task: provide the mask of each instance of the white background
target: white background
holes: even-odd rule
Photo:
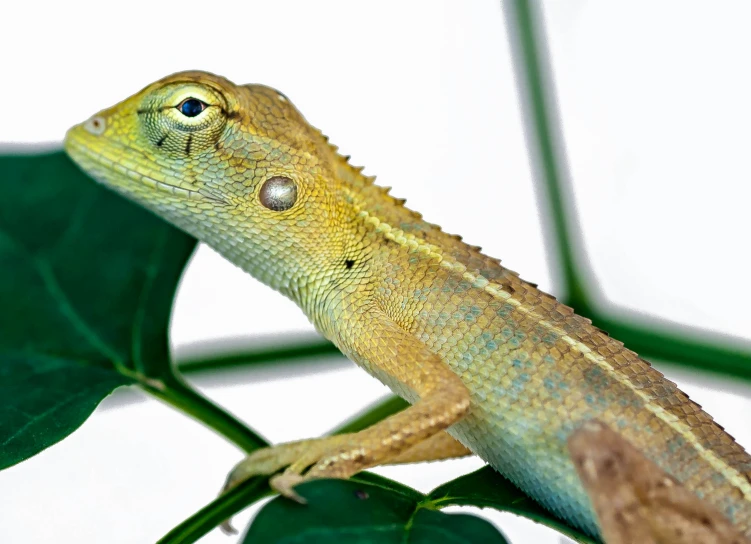
[[[346,153],[432,221],[463,236],[546,290],[556,291],[545,258],[501,9],[495,0],[398,2],[265,1],[164,3],[132,1],[113,4],[69,0],[62,3],[14,2],[4,6],[0,26],[0,142],[59,142],[67,128],[169,73],[184,69],[207,69],[239,82],[260,82],[279,88]],[[570,163],[587,250],[603,290],[611,303],[751,340],[748,237],[751,227],[748,161],[751,83],[749,75],[751,4],[740,2],[599,2],[572,0],[544,3]],[[48,542],[95,543],[151,543],[211,499],[240,455],[234,448],[183,416],[135,391],[120,391],[107,400],[76,434],[30,460],[0,473],[0,540],[5,544]],[[382,386],[348,363],[332,358],[318,374],[295,366],[286,377],[269,370],[232,372],[195,380],[196,386],[275,442],[320,434],[386,392]],[[179,358],[209,340],[229,339],[246,344],[284,342],[289,334],[314,334],[297,308],[202,246],[188,268],[179,291],[172,324],[172,341]],[[746,446],[751,446],[749,387],[667,367],[667,372]],[[472,460],[378,470],[424,491],[480,464]],[[555,533],[512,516],[483,511],[516,542],[558,543]],[[214,531],[201,542],[227,544],[237,541]],[[250,516],[247,512],[236,520],[241,528]]]

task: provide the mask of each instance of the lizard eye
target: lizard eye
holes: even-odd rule
[[[289,178],[280,176],[276,176],[266,180],[260,190],[259,197],[262,205],[271,210],[276,211],[284,211],[290,209],[295,203],[297,199],[297,187],[295,182]]]
[[[180,82],[156,88],[144,96],[137,110],[139,123],[149,141],[160,154],[175,158],[193,158],[213,149],[224,133],[227,120],[227,102],[225,96],[219,91],[211,87],[191,82]]]
[[[180,103],[176,108],[184,115],[187,117],[195,117],[205,110],[207,106],[207,104],[197,99],[193,98],[187,98]]]

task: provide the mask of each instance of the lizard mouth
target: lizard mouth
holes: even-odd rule
[[[98,182],[121,192],[132,195],[133,191],[129,186],[134,183],[138,186],[151,188],[161,192],[192,200],[209,200],[222,205],[230,204],[221,195],[183,179],[176,173],[160,165],[158,170],[150,165],[154,161],[139,151],[108,139],[104,146],[101,137],[92,138],[82,125],[77,125],[67,132],[64,142],[64,149],[74,162]]]

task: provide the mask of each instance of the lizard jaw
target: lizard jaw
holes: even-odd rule
[[[105,122],[103,118],[95,116],[85,122],[70,129],[66,135],[64,142],[64,149],[74,161],[97,181],[102,184],[132,197],[131,193],[138,192],[133,185],[151,188],[161,192],[192,200],[209,200],[216,204],[229,205],[227,199],[213,191],[180,178],[178,174],[161,169],[157,172],[138,166],[148,164],[149,160],[139,161],[126,157],[132,151],[111,141],[101,144],[104,138],[100,138],[105,129]],[[91,139],[98,145],[93,146]]]

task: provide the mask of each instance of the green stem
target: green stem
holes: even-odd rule
[[[525,122],[525,131],[532,170],[537,183],[538,201],[543,211],[542,216],[551,220],[544,230],[548,255],[554,256],[551,268],[559,271],[568,300],[580,311],[591,305],[592,293],[588,286],[596,285],[584,254],[584,246],[580,236],[581,230],[575,210],[575,202],[565,158],[565,150],[558,112],[544,29],[538,5],[527,0],[504,0],[503,5],[516,75],[517,87]]]
[[[147,391],[156,397],[201,422],[243,450],[248,453],[269,444],[264,439],[230,414],[214,404],[192,388],[177,375],[173,375],[163,380],[163,387],[156,387],[146,384],[142,384]]]
[[[750,379],[751,375],[751,350],[747,347],[724,347],[718,342],[701,340],[713,336],[706,331],[680,326],[681,333],[669,332],[670,324],[653,327],[641,317],[628,321],[607,316],[598,308],[597,300],[604,298],[587,260],[565,156],[565,148],[557,108],[557,100],[539,3],[527,0],[504,0],[503,4],[520,99],[525,120],[525,130],[532,169],[537,183],[539,205],[550,222],[544,230],[549,255],[554,256],[551,269],[559,271],[567,304],[624,343],[631,349],[647,357],[672,361],[688,366]],[[729,346],[733,345],[733,339],[726,339]]]
[[[212,371],[222,368],[230,368],[294,362],[307,359],[333,355],[343,357],[340,351],[331,343],[322,339],[298,341],[295,345],[275,346],[244,352],[227,354],[198,359],[188,359],[177,362],[180,372],[184,374],[208,370]]]
[[[156,544],[192,544],[222,523],[244,509],[272,493],[268,485],[268,477],[254,477],[223,494],[180,524],[159,540]]]
[[[747,345],[743,346],[734,338],[726,337],[716,342],[707,342],[706,337],[710,334],[703,330],[681,327],[681,334],[667,330],[668,324],[655,324],[654,329],[642,319],[630,323],[622,318],[615,319],[595,314],[593,318],[594,323],[608,332],[621,341],[630,349],[649,359],[660,360],[679,363],[683,366],[719,374],[733,376],[751,381],[751,352]]]

